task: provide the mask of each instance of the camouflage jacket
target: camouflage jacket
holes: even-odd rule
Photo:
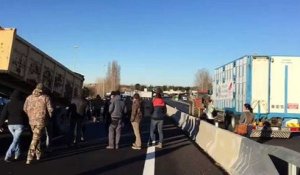
[[[51,117],[52,117],[53,108],[51,104],[50,99],[47,95],[44,95],[39,92],[35,90],[34,90],[32,94],[26,98],[23,109],[28,116],[30,125],[36,125],[45,126],[47,118],[47,111],[50,118]]]

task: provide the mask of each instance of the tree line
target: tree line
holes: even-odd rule
[[[159,88],[160,89],[164,91],[171,91],[169,90],[188,92],[191,90],[204,91],[212,91],[212,83],[213,79],[209,70],[203,68],[201,69],[200,69],[196,72],[195,77],[194,86],[184,86],[166,85],[156,86],[139,84],[139,83],[132,85],[127,85],[128,89],[131,90],[136,90],[143,91],[145,88],[149,91],[154,91]],[[121,83],[120,75],[121,67],[118,63],[117,61],[113,60],[113,61],[108,63],[105,77],[99,78],[97,80],[94,87],[85,87],[85,89],[86,93],[90,96],[94,96],[98,94],[102,96],[102,97],[106,95],[107,91],[108,92],[122,88],[121,87],[120,81]]]

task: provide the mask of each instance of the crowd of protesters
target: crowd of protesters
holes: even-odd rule
[[[21,152],[20,143],[20,138],[23,131],[29,126],[32,136],[31,142],[27,152],[26,164],[31,164],[34,159],[40,160],[43,155],[41,144],[41,140],[45,137],[46,141],[46,149],[50,151],[54,128],[54,123],[53,116],[62,120],[65,118],[65,127],[60,128],[65,136],[65,141],[68,147],[77,147],[79,142],[86,142],[85,133],[86,121],[104,124],[105,133],[108,137],[108,144],[106,149],[118,149],[122,130],[127,131],[132,130],[134,134],[134,141],[132,144],[132,149],[139,150],[142,148],[141,134],[140,130],[141,128],[140,124],[143,118],[144,110],[143,101],[137,92],[133,97],[127,96],[124,98],[121,97],[120,91],[112,91],[109,97],[102,98],[98,95],[93,100],[87,100],[83,93],[71,100],[67,107],[54,107],[50,97],[45,93],[43,84],[39,83],[27,98],[20,92],[16,90],[11,94],[10,101],[6,104],[1,113],[0,120],[0,132],[2,132],[5,120],[8,120],[8,128],[13,138],[12,142],[5,155],[4,161],[9,162],[20,159]],[[149,143],[162,149],[163,135],[162,129],[164,116],[166,115],[166,105],[162,97],[161,92],[157,92],[151,104],[151,114],[150,136]],[[159,140],[156,145],[155,133],[159,134]]]

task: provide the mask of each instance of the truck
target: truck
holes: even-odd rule
[[[21,91],[25,95],[30,95],[37,83],[43,83],[47,94],[49,95],[58,112],[58,106],[62,109],[69,103],[72,98],[79,95],[83,86],[84,76],[78,73],[72,71],[41,50],[24,39],[17,34],[17,30],[14,28],[4,28],[0,27],[0,92],[1,102],[0,110],[9,99],[10,95],[15,89]],[[55,122],[57,127],[62,129],[65,122],[60,116]]]
[[[300,121],[300,110],[299,106],[300,100],[300,95],[299,91],[300,87],[299,79],[300,71],[300,56],[276,56],[254,55],[247,55],[228,63],[215,69],[213,81],[213,93],[211,97],[213,98],[215,108],[218,112],[217,122],[223,122],[226,129],[233,130],[237,124],[240,116],[243,111],[243,105],[246,103],[251,104],[255,118],[252,131],[250,137],[266,137],[289,138],[292,132],[300,132],[299,119]]]
[[[56,100],[63,102],[64,101],[69,100],[73,97],[78,95],[83,86],[84,76],[78,73],[72,71],[21,37],[16,33],[16,29],[12,28],[0,28],[0,90],[1,94],[10,94],[15,88],[26,94],[30,94],[36,84],[40,82],[43,83],[47,90],[52,96]]]

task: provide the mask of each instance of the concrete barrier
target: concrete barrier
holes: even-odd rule
[[[280,174],[297,175],[299,175],[300,173],[299,169],[300,165],[300,153],[290,149],[284,147],[278,146],[269,145],[265,145],[264,151],[264,155],[265,154],[271,155],[280,159],[288,163],[288,172],[280,172]],[[283,171],[282,167],[281,169],[280,167],[281,171]]]
[[[237,161],[232,165],[229,172],[232,174],[248,174],[250,175],[255,174],[268,175],[272,174],[273,175],[277,175],[279,174],[269,155],[268,154],[264,154],[265,145],[256,142],[249,139],[243,136]]]
[[[250,175],[254,174],[267,175],[275,175],[279,174],[269,155],[272,155],[286,161],[288,164],[288,174],[295,175],[299,173],[298,167],[300,167],[300,153],[281,147],[261,144],[226,130],[214,126],[204,121],[194,117],[181,112],[169,106],[170,113],[173,113],[172,117],[183,130],[187,131],[192,138],[194,137],[197,144],[205,151],[230,174],[237,175]],[[197,125],[197,121],[201,125]]]
[[[244,137],[238,135],[226,130],[218,128],[204,121],[201,121],[200,126],[199,133],[196,137],[196,143],[204,150],[217,162],[227,171],[231,174],[235,175],[246,174],[252,175],[253,174],[270,174],[274,175],[278,174],[276,169],[270,158],[267,154],[262,154],[265,146],[261,144]]]
[[[180,114],[180,118],[177,124],[178,124],[178,127],[183,128],[189,115],[185,113],[181,112]]]
[[[177,109],[172,107],[168,105],[166,105],[167,110],[167,114],[168,116],[172,116],[178,112],[178,110]],[[180,111],[179,110],[179,112],[180,112]]]
[[[212,154],[215,149],[215,139],[217,134],[216,133],[217,131],[214,126],[202,120],[200,123],[199,129],[199,133],[196,136],[196,143],[205,151],[209,154],[211,153]]]

